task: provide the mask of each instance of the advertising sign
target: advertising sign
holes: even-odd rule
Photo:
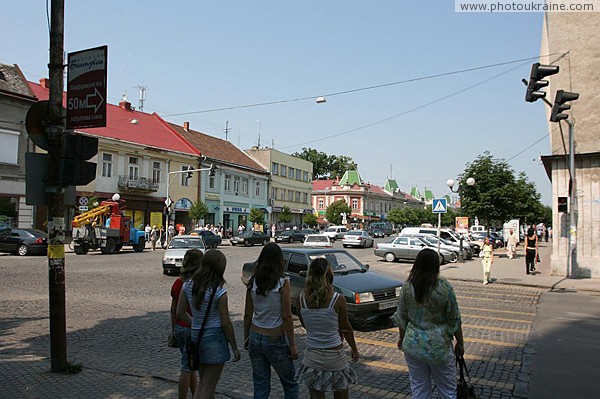
[[[456,217],[455,220],[455,226],[456,232],[461,233],[459,234],[464,234],[468,233],[469,229],[469,218],[467,217]]]
[[[107,90],[106,86],[107,76],[107,59],[108,45],[67,54],[68,55],[66,129],[73,129],[87,127],[106,127],[106,100]]]

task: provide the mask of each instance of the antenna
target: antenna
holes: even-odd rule
[[[260,147],[261,131],[262,121],[260,120],[256,120],[254,121],[259,122],[258,135],[258,141],[257,145],[259,149]]]
[[[143,111],[144,102],[146,98],[146,91],[147,87],[145,86],[139,85],[134,87],[139,89],[139,107],[138,107],[140,112],[144,112]]]
[[[225,133],[225,140],[228,141],[228,134],[231,129],[228,126],[228,121],[226,121],[226,125],[225,129],[223,129]]]
[[[390,162],[390,180],[394,179],[393,178],[393,166]]]

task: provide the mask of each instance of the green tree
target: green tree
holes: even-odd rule
[[[330,178],[342,177],[346,171],[351,170],[357,170],[358,166],[353,160],[352,158],[342,155],[338,156],[334,155],[330,155],[328,159],[328,169]]]
[[[258,208],[251,208],[248,218],[249,221],[254,225],[259,224],[257,225],[262,225],[264,222],[264,211]]]
[[[292,219],[292,215],[289,207],[288,206],[284,206],[282,209],[281,213],[279,215],[279,221],[282,223],[286,224],[290,223]]]
[[[301,152],[294,153],[291,155],[309,161],[313,163],[313,175],[315,179],[320,179],[340,177],[348,170],[356,170],[358,166],[350,157],[342,155],[329,155],[311,148],[303,148]]]
[[[303,223],[310,227],[313,227],[317,225],[317,217],[315,214],[311,213],[308,213],[304,214],[302,219]]]
[[[342,218],[339,213],[345,213],[349,219],[351,214],[351,210],[345,200],[339,200],[332,203],[327,207],[325,215],[326,218],[331,224],[338,225],[342,223]]]
[[[189,217],[193,220],[198,221],[202,219],[205,219],[209,212],[208,208],[200,199],[195,203],[194,203],[189,211]]]

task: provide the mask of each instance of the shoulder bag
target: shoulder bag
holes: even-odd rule
[[[459,372],[460,376],[457,385],[457,399],[478,399],[475,393],[475,389],[473,385],[470,381],[470,376],[469,376],[465,361],[463,356],[457,356],[456,361],[459,367]],[[464,375],[466,371],[467,379],[465,379]]]
[[[218,287],[219,286],[215,286],[212,291],[206,310],[205,314],[199,333],[197,341],[195,342],[191,339],[186,342],[186,353],[189,366],[190,370],[199,370],[199,351],[198,345],[203,335],[205,327],[213,300]]]
[[[179,348],[179,343],[175,334],[174,329],[173,329],[169,335],[167,340],[169,348],[170,347],[175,348]]]

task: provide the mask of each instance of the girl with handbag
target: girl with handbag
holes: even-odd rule
[[[535,266],[536,260],[538,256],[538,238],[535,231],[534,227],[529,227],[525,241],[526,263],[526,274],[529,275],[531,274],[534,275],[536,270]]]
[[[171,295],[172,299],[171,306],[171,320],[172,334],[181,353],[181,361],[180,374],[178,384],[178,399],[186,399],[188,390],[191,390],[192,397],[196,390],[197,382],[196,373],[191,371],[187,360],[186,345],[187,341],[191,339],[191,325],[178,318],[176,314],[177,306],[182,289],[183,283],[191,277],[200,267],[202,261],[203,253],[197,249],[190,249],[185,253],[182,266],[180,272],[180,276],[173,284],[171,288]],[[191,308],[187,306],[186,314],[191,315]]]
[[[199,382],[193,399],[210,399],[215,397],[216,387],[221,375],[225,362],[231,359],[229,349],[231,345],[234,363],[240,360],[240,355],[235,338],[233,326],[229,315],[227,291],[225,287],[224,273],[227,261],[223,253],[218,250],[210,250],[204,255],[200,269],[183,286],[183,295],[180,296],[177,308],[177,317],[192,325],[192,339],[199,353]],[[186,313],[187,303],[191,304],[192,318]],[[198,340],[203,323],[204,327],[202,337]],[[210,301],[211,296],[215,301]],[[211,305],[209,309],[207,304]]]
[[[294,330],[291,309],[291,288],[289,278],[284,277],[284,267],[285,263],[281,249],[276,243],[269,243],[263,248],[257,261],[257,268],[248,285],[246,296],[244,319],[244,346],[249,352],[253,373],[254,399],[267,399],[270,393],[271,367],[276,371],[283,386],[285,399],[298,399],[299,385],[295,379],[295,369],[294,360],[298,358],[298,353],[295,341]]]

